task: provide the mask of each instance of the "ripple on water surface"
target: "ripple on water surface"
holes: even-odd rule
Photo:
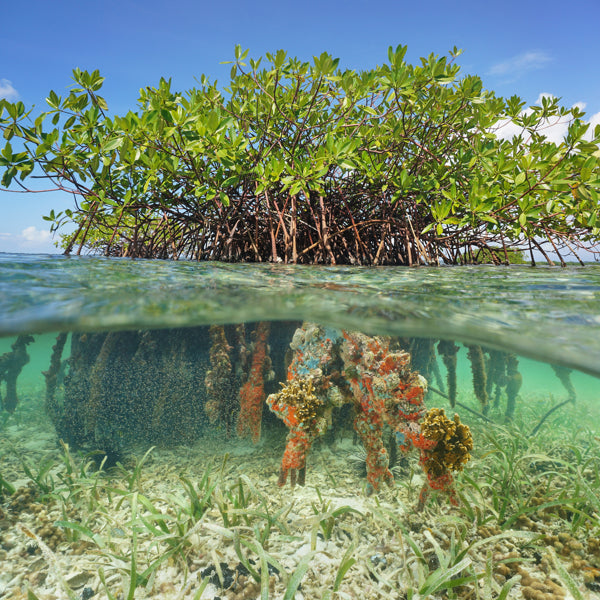
[[[0,335],[65,330],[92,330],[177,327],[206,324],[266,320],[309,320],[372,334],[389,334],[452,339],[511,350],[530,357],[571,366],[598,375],[600,370],[600,266],[558,268],[515,266],[424,267],[420,268],[386,267],[336,267],[182,262],[9,254],[0,254]]]

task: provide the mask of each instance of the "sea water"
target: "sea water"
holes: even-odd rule
[[[7,381],[0,383],[4,409],[0,416],[0,565],[0,598],[110,597],[119,598],[249,598],[568,597],[595,597],[600,587],[600,267],[510,267],[367,268],[175,262],[0,254],[0,377],[5,379],[19,338],[29,360],[18,370],[16,405],[8,404]],[[367,438],[357,433],[356,413],[384,405],[364,405],[369,394],[364,355],[350,360],[351,351],[365,354],[375,343],[393,378],[406,356],[405,375],[420,372],[424,395],[418,411],[439,407],[470,427],[473,443],[470,462],[453,474],[452,489],[418,498],[427,485],[424,450],[394,456],[403,438],[390,420],[371,418],[393,477],[374,479]],[[314,432],[291,427],[266,399],[281,392],[295,363],[314,380],[314,367],[332,376],[326,382],[346,399],[328,411]],[[281,481],[291,441],[306,434],[310,437],[301,482]],[[488,386],[486,406],[477,393],[472,348],[479,348],[488,372],[493,359],[504,361],[502,376]],[[261,405],[258,425],[247,426],[243,388],[260,371]],[[457,394],[451,401],[448,374],[438,341],[455,342]],[[509,411],[506,357],[518,372],[519,385]],[[220,355],[229,378],[211,385],[210,372],[217,373]],[[67,334],[53,373],[51,359],[59,334]],[[316,396],[321,412],[334,395],[323,386]],[[262,330],[265,344],[260,370],[256,355]],[[354,368],[364,370],[360,386]]]

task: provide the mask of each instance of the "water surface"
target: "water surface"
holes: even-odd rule
[[[505,267],[482,266],[405,268],[399,267],[337,267],[207,263],[6,254],[0,254],[0,337],[25,332],[80,331],[175,327],[268,320],[307,320],[366,333],[451,339],[514,351],[529,357],[572,367],[600,376],[600,265],[564,268],[515,266]]]

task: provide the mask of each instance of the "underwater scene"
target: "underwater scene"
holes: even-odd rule
[[[0,254],[0,599],[306,599],[591,599],[600,597],[600,267],[365,268],[170,262]]]

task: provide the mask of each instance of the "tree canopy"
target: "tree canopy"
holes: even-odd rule
[[[484,89],[480,77],[460,74],[455,48],[447,58],[431,55],[413,66],[405,61],[406,46],[390,47],[386,63],[366,71],[340,70],[337,59],[325,53],[308,62],[290,57],[282,50],[255,60],[237,46],[228,85],[222,89],[202,75],[198,87],[182,93],[173,90],[171,80],[161,79],[157,87],[142,88],[136,109],[122,116],[112,115],[100,93],[104,79],[98,71],[73,71],[74,86],[64,97],[51,90],[46,100],[48,111],[37,114],[19,102],[0,101],[0,127],[5,141],[0,153],[1,186],[28,191],[39,178],[48,180],[46,187],[74,193],[74,209],[46,216],[54,232],[66,223],[75,223],[75,232],[62,237],[66,253],[87,251],[120,256],[209,260],[347,264],[453,264],[477,261],[480,253],[504,263],[514,250],[558,253],[597,249],[599,240],[600,126],[592,133],[581,109],[561,107],[557,98],[543,98],[541,105],[527,108],[519,97],[504,99]],[[544,129],[555,119],[570,120],[567,136],[557,145],[544,137]],[[518,125],[521,134],[504,140],[499,134],[507,123]]]

